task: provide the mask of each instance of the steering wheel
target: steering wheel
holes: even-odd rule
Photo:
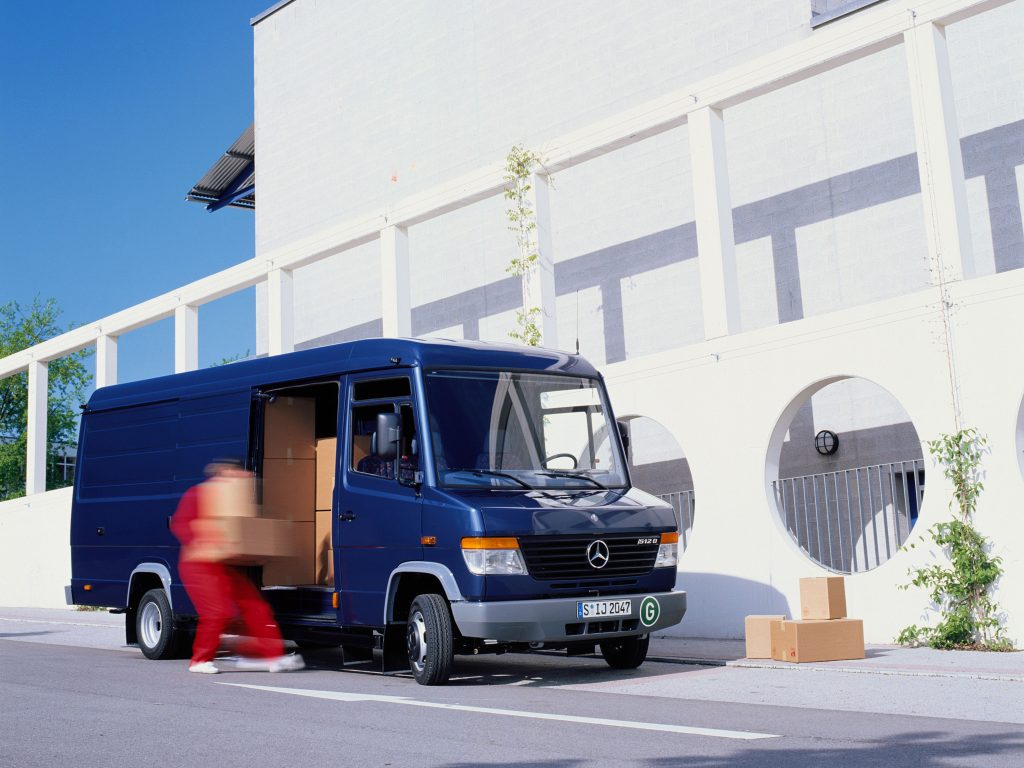
[[[573,469],[578,469],[578,460],[576,456],[570,453],[557,453],[545,458],[542,463],[546,469],[548,466],[549,462],[559,458],[568,458],[572,460],[573,464]]]

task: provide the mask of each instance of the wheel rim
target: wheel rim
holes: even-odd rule
[[[159,608],[155,603],[149,602],[143,607],[140,615],[139,628],[142,641],[148,648],[153,648],[158,644],[162,630],[162,620]]]
[[[407,627],[407,643],[409,663],[416,673],[422,672],[426,662],[427,647],[425,625],[423,613],[416,609],[410,616]]]

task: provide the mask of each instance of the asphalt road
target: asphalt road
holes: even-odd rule
[[[118,627],[108,619],[72,614],[65,622],[0,621],[0,766],[218,766],[526,766],[530,768],[572,768],[590,765],[689,766],[708,768],[723,766],[887,766],[1014,766],[1024,764],[1024,727],[1018,724],[836,709],[830,702],[831,677],[804,675],[803,684],[822,688],[818,705],[787,706],[795,676],[784,671],[713,668],[652,662],[633,672],[614,672],[598,659],[533,654],[457,659],[457,674],[447,687],[423,688],[407,676],[383,677],[364,669],[340,668],[340,656],[331,650],[308,655],[309,670],[285,674],[227,672],[211,676],[188,675],[185,661],[152,662],[118,644]],[[1019,720],[1020,684],[1006,684],[992,710]],[[891,692],[917,684],[912,680],[884,677]],[[733,701],[711,701],[708,691],[731,689]],[[942,682],[947,700],[964,694],[948,680]]]

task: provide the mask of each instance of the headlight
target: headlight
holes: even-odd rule
[[[462,539],[462,555],[469,571],[477,575],[526,575],[527,571],[518,546],[518,540],[514,538],[475,538]]]
[[[654,567],[673,567],[678,565],[678,540],[679,536],[678,532],[671,532],[661,534],[661,541]]]

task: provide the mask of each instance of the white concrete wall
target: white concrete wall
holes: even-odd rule
[[[657,416],[685,446],[699,500],[690,544],[681,559],[679,585],[690,592],[688,615],[675,632],[686,636],[741,637],[744,614],[781,612],[799,616],[798,578],[827,573],[801,553],[782,524],[769,489],[786,427],[794,411],[816,386],[841,376],[862,376],[882,385],[901,402],[924,440],[955,430],[946,354],[934,337],[941,322],[935,289],[881,303],[798,322],[801,344],[792,344],[789,328],[779,326],[607,367],[606,372],[616,410]],[[1004,560],[1005,575],[994,594],[1006,616],[1009,636],[1024,642],[1024,558],[1018,545],[1024,535],[1024,485],[1017,456],[1021,449],[1018,422],[1024,388],[1024,357],[1018,354],[993,355],[990,339],[1000,338],[1008,318],[1024,310],[1024,274],[1021,270],[958,284],[951,295],[956,304],[955,339],[965,406],[964,422],[989,436],[993,453],[984,462],[986,488],[979,504],[976,524]],[[929,461],[928,492],[907,548],[877,569],[846,578],[849,615],[863,618],[868,642],[892,642],[902,627],[928,619],[928,598],[921,589],[899,590],[908,580],[907,569],[932,561],[937,555],[925,537],[925,528],[948,517],[949,484]],[[658,414],[649,413],[650,403],[658,403]],[[756,382],[756,386],[737,387],[736,382]]]
[[[65,607],[64,587],[71,581],[70,546],[70,521],[72,489],[67,488],[0,503],[0,607]]]

